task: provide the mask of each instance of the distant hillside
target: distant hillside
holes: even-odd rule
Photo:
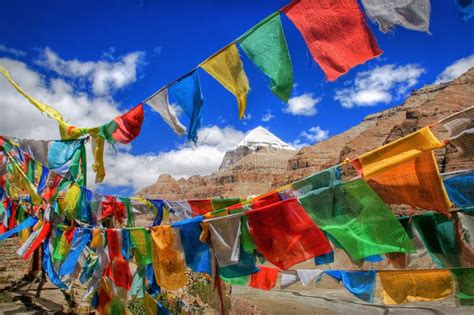
[[[412,92],[405,102],[399,106],[368,116],[359,124],[344,132],[312,146],[305,147],[298,151],[274,150],[270,148],[251,153],[236,161],[232,161],[231,167],[221,169],[215,174],[208,176],[194,176],[187,179],[174,180],[170,175],[161,175],[156,183],[142,190],[139,195],[151,198],[176,199],[213,197],[217,196],[230,197],[254,195],[263,193],[311,174],[327,167],[341,162],[346,158],[352,158],[406,135],[420,128],[474,104],[474,67],[459,78],[447,83],[426,86]],[[449,145],[445,149],[437,151],[442,172],[474,167],[474,159],[460,158],[455,148]],[[447,133],[442,126],[436,126],[433,131],[441,138],[447,137]]]

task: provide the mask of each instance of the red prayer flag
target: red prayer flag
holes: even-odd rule
[[[114,121],[117,125],[117,129],[112,133],[112,137],[117,141],[121,143],[126,144],[130,142],[139,135],[144,117],[144,113],[143,106],[144,105],[140,104],[135,107],[126,113],[120,116],[115,118]]]
[[[295,25],[302,35],[313,57],[323,70],[328,80],[333,81],[355,66],[363,63],[382,54],[382,50],[378,46],[375,38],[366,23],[364,16],[359,7],[356,0],[294,0],[292,3],[281,9]]]
[[[195,216],[203,215],[214,210],[213,207],[212,200],[210,199],[197,199],[195,200],[188,200],[188,202],[192,210],[192,215]]]
[[[252,208],[257,209],[255,208],[260,208],[265,206],[279,202],[281,199],[279,193],[275,191],[264,194],[252,200]]]
[[[278,276],[279,270],[275,268],[268,267],[262,266],[257,267],[260,269],[258,272],[251,274],[250,284],[249,285],[254,288],[265,290],[271,290],[276,284]]]
[[[42,227],[40,232],[37,237],[33,242],[33,243],[28,249],[24,255],[23,258],[24,260],[28,260],[32,253],[38,248],[45,238],[49,236],[51,229],[51,225],[49,222],[45,222]]]
[[[315,257],[329,253],[331,251],[331,247],[323,232],[317,227],[301,205],[294,199],[289,199],[257,209],[247,212],[248,216],[249,231],[259,251],[268,261],[282,269],[287,269],[296,264]]]
[[[116,220],[121,224],[123,223],[126,213],[126,209],[125,205],[121,202],[117,201],[116,197],[110,196],[105,196],[106,200],[102,202],[102,219],[103,219],[111,215],[113,215],[115,219]]]
[[[109,276],[116,286],[124,287],[127,291],[130,290],[133,279],[130,271],[129,264],[123,257],[121,253],[121,233],[119,233],[119,230],[113,229],[107,229],[106,232],[108,248],[110,263],[107,269],[107,275]]]

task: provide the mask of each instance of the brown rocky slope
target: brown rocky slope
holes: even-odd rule
[[[457,79],[447,83],[426,86],[418,90],[414,90],[402,105],[368,116],[359,124],[344,132],[314,145],[303,148],[296,153],[292,151],[269,151],[263,150],[246,156],[229,169],[223,170],[208,176],[193,176],[187,179],[176,180],[168,175],[161,175],[156,183],[142,190],[138,195],[150,198],[159,198],[171,200],[217,197],[245,197],[264,193],[272,189],[294,181],[325,168],[374,149],[461,110],[474,105],[474,67]],[[436,151],[441,171],[445,172],[474,167],[474,159],[461,157],[454,146],[447,145],[445,149]],[[447,138],[447,131],[439,125],[432,130],[442,139]]]

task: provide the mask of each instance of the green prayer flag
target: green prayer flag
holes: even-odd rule
[[[462,267],[461,260],[461,248],[456,239],[456,232],[453,220],[447,218],[444,214],[426,213],[426,214],[414,216],[413,218],[415,226],[428,252],[437,266],[443,268]]]
[[[456,296],[459,301],[461,306],[474,306],[474,268],[465,268],[463,269],[452,269],[451,271],[454,275],[457,281],[457,292]]]
[[[274,94],[284,101],[288,101],[290,96],[294,80],[293,75],[293,70],[287,45],[285,36],[281,22],[280,13],[276,12],[259,23],[240,37],[237,41],[240,46],[252,62],[266,75],[271,79],[271,89]]]
[[[239,198],[214,198],[216,199],[212,199],[213,208],[216,210],[218,210],[237,204],[241,202],[241,199]]]
[[[249,281],[250,277],[249,275],[240,276],[240,277],[231,278],[227,278],[221,275],[220,276],[220,277],[224,282],[232,285],[243,286],[247,285]]]
[[[127,222],[126,226],[129,227],[133,227],[135,226],[134,221],[134,217],[131,202],[129,198],[125,198],[125,197],[123,198],[118,198],[122,201],[126,208],[127,214]]]
[[[320,176],[329,180],[325,182],[310,178],[306,179],[311,182],[313,190],[300,197],[299,200],[309,215],[318,226],[337,240],[352,259],[358,260],[369,256],[394,252],[415,252],[413,244],[405,230],[387,206],[362,178],[344,183],[339,183],[334,176],[328,176],[325,171],[312,176]]]

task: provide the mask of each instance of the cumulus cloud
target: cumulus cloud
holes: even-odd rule
[[[72,124],[80,126],[91,127],[103,124],[120,114],[117,104],[109,97],[91,97],[85,92],[75,91],[72,84],[62,79],[46,80],[43,75],[30,69],[25,63],[8,58],[0,58],[0,62],[10,73],[12,77],[28,94],[60,111],[65,119]],[[2,122],[0,126],[1,134],[12,135],[19,137],[34,139],[55,139],[59,138],[57,123],[53,120],[42,114],[14,89],[4,78],[0,76],[0,94],[2,98],[0,105],[0,111],[2,115]]]
[[[91,85],[92,90],[95,95],[103,96],[114,92],[136,81],[138,68],[142,63],[144,59],[145,53],[140,51],[131,52],[114,60],[108,61],[113,58],[113,50],[104,55],[105,60],[93,61],[81,61],[77,59],[69,60],[65,60],[59,57],[57,53],[47,47],[43,51],[41,57],[36,63],[56,73],[61,77],[77,80],[83,83],[87,83]]]
[[[329,137],[329,130],[324,130],[319,126],[315,126],[313,127],[312,127],[306,131],[302,131],[297,138],[296,140],[291,143],[293,147],[299,148],[317,143],[326,139]]]
[[[21,50],[10,48],[9,48],[4,45],[0,44],[0,52],[1,52],[18,57],[22,57],[26,55],[26,52]]]
[[[317,114],[317,110],[316,106],[321,100],[322,98],[314,97],[312,93],[306,93],[299,96],[291,97],[288,101],[287,106],[283,110],[284,112],[292,115],[303,116],[313,116]]]
[[[267,110],[265,114],[262,116],[261,121],[264,122],[268,122],[274,119],[275,117],[272,113],[271,109]]]
[[[193,175],[208,175],[217,171],[227,150],[232,148],[243,139],[244,133],[229,127],[220,128],[216,126],[209,126],[199,130],[198,133],[199,140],[197,146],[182,146],[174,150],[154,154],[134,155],[124,150],[120,149],[115,153],[111,150],[107,150],[106,164],[107,174],[104,184],[111,186],[132,186],[136,191],[154,183],[160,174],[168,174],[176,178],[187,178]]]
[[[452,64],[444,69],[444,71],[440,74],[438,76],[435,83],[438,83],[447,82],[457,78],[461,75],[463,74],[471,68],[474,67],[474,54],[471,54],[471,55],[456,61]]]
[[[356,76],[355,80],[350,87],[336,90],[334,99],[339,101],[343,107],[350,108],[357,106],[374,106],[381,103],[386,104],[390,103],[394,99],[398,99],[406,95],[409,89],[416,85],[420,76],[426,71],[418,64],[409,64],[402,66],[398,66],[394,64],[387,64],[367,71],[359,72]]]

